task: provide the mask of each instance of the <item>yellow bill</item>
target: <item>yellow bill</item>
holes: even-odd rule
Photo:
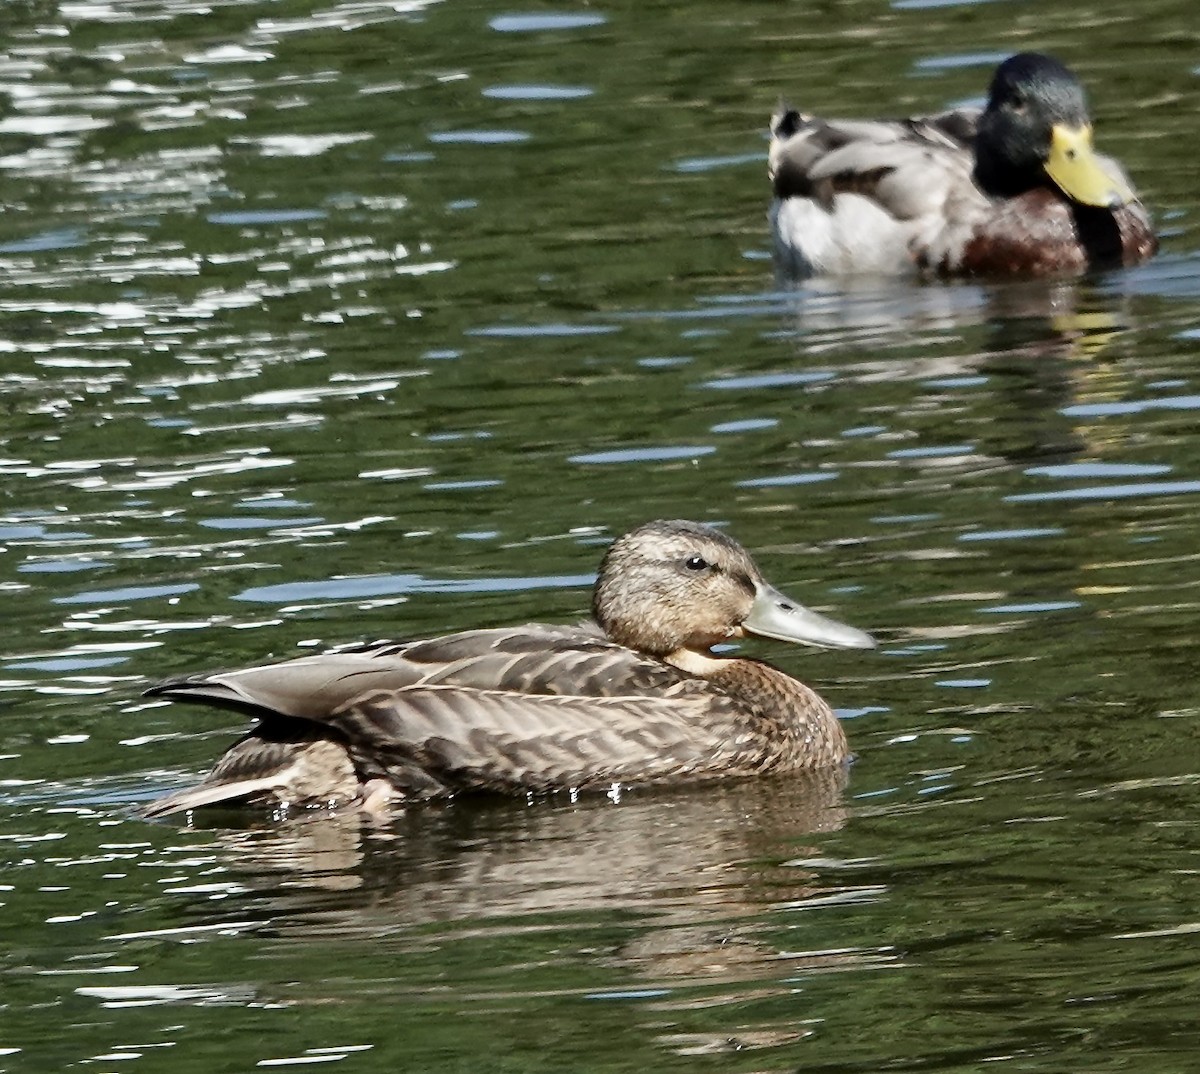
[[[1073,128],[1057,123],[1052,129],[1050,152],[1044,169],[1054,183],[1073,200],[1085,205],[1109,208],[1116,208],[1135,199],[1135,193],[1122,179],[1109,173],[1094,153],[1091,124]]]

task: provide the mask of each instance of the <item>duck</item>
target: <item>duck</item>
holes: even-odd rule
[[[254,667],[170,679],[144,691],[151,698],[213,706],[252,717],[256,724],[221,756],[198,785],[166,795],[142,810],[151,819],[210,806],[359,809],[378,815],[410,803],[474,792],[531,795],[677,783],[813,770],[846,764],[850,755],[845,734],[831,707],[812,689],[765,661],[716,649],[749,635],[825,648],[872,649],[871,635],[808,609],[769,585],[745,548],[719,529],[687,520],[657,520],[639,526],[610,543],[592,591],[592,621],[577,625],[533,624],[468,630],[423,640],[367,643]]]
[[[878,274],[882,275],[1035,277],[1080,274],[1095,268],[1137,264],[1155,254],[1158,244],[1152,222],[1123,167],[1116,160],[1096,153],[1085,91],[1076,76],[1054,56],[1026,51],[1006,58],[994,71],[984,109],[964,107],[929,116],[877,121],[824,119],[780,105],[771,118],[768,172],[774,194],[769,216],[778,269],[786,276]]]

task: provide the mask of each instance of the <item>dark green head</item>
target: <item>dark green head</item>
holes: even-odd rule
[[[1113,173],[1093,152],[1091,122],[1083,88],[1071,71],[1055,58],[1039,53],[1020,53],[1005,60],[994,73],[985,110],[980,118],[975,149],[975,179],[982,190],[995,197],[1013,197],[1038,187],[1054,186],[1079,204],[1116,208],[1135,197],[1122,176]]]

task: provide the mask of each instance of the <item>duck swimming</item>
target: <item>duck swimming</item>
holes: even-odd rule
[[[461,632],[427,640],[365,645],[241,670],[174,679],[148,689],[147,696],[212,705],[249,715],[259,722],[226,752],[200,784],[151,803],[144,815],[155,817],[213,804],[346,805],[382,812],[390,804],[477,791],[517,793],[690,781],[830,767],[848,760],[847,740],[832,710],[813,690],[763,661],[713,653],[712,646],[750,634],[830,648],[872,648],[871,636],[810,611],[769,586],[745,549],[717,529],[689,521],[654,521],[617,538],[605,554],[593,593],[594,623],[574,627],[539,624]]]
[[[1082,85],[1061,62],[1041,53],[1023,53],[1007,58],[994,72],[985,109],[962,108],[935,115],[895,121],[831,121],[782,107],[772,118],[768,168],[774,195],[770,216],[778,266],[787,274],[897,274],[1034,276],[1079,273],[1096,266],[1134,264],[1152,256],[1158,247],[1151,221],[1119,162],[1093,152],[1091,122]]]

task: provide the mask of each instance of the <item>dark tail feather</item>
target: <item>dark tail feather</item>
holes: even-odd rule
[[[790,106],[784,99],[780,98],[770,119],[770,132],[772,137],[781,141],[785,140],[805,127],[811,122],[811,117],[805,115]]]
[[[258,718],[274,715],[272,710],[253,701],[227,684],[205,677],[172,679],[154,685],[143,691],[143,696],[206,705]]]
[[[269,787],[273,781],[269,777],[217,782],[206,781],[196,786],[174,792],[154,801],[140,811],[141,816],[148,819],[158,818],[204,806],[243,798]],[[199,703],[256,717],[264,715],[262,710],[224,684],[212,681],[206,677],[186,677],[155,684],[144,691],[143,696],[185,702]]]

